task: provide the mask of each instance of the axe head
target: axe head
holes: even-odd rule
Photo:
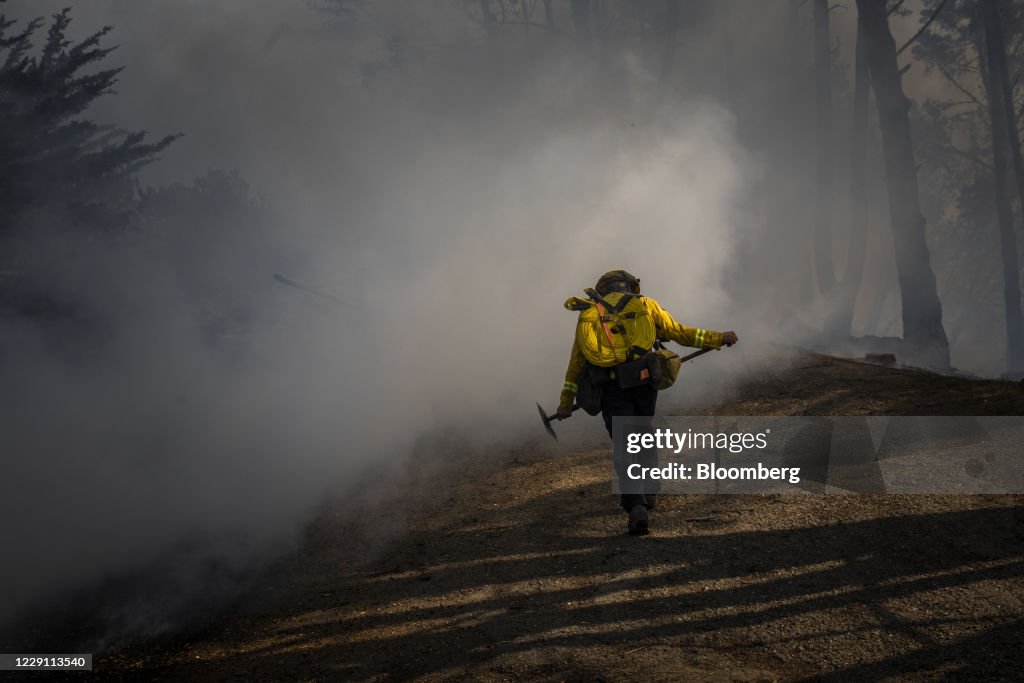
[[[557,440],[557,436],[550,424],[553,418],[546,415],[546,413],[538,402],[537,407],[541,419],[546,430],[551,437]]]

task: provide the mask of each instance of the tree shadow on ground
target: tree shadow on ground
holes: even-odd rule
[[[620,528],[622,515],[611,509],[595,514],[593,505],[608,489],[597,483],[575,491],[551,491],[521,503],[519,515],[506,509],[471,513],[432,532],[420,533],[381,564],[388,568],[338,575],[329,592],[312,596],[274,618],[280,626],[263,630],[264,647],[223,651],[216,663],[209,659],[176,665],[169,673],[184,678],[203,678],[215,666],[247,668],[257,678],[270,659],[274,670],[334,678],[411,677],[482,669],[504,657],[612,646],[620,652],[655,645],[726,648],[732,657],[765,664],[764,647],[787,648],[868,634],[899,639],[902,645],[850,662],[815,665],[803,660],[773,661],[791,677],[870,680],[940,671],[990,679],[1008,675],[1024,664],[1020,602],[981,615],[951,613],[930,606],[937,597],[975,588],[982,582],[1010,582],[1019,592],[1024,571],[1024,512],[1019,508],[995,507],[963,511],[917,514],[775,530],[722,532],[713,518],[748,505],[774,505],[772,497],[734,497],[713,501],[710,518],[686,518],[693,510],[675,502],[659,513],[667,533],[637,540],[608,530]],[[897,605],[920,604],[919,613],[909,617]],[[848,610],[839,627],[826,615]],[[952,627],[957,635],[935,636]]]

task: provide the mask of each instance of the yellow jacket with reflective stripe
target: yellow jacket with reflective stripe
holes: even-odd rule
[[[648,297],[641,298],[656,327],[658,338],[670,340],[684,346],[698,348],[720,348],[723,340],[722,333],[684,325],[675,321],[668,312],[653,299]],[[560,407],[571,407],[574,403],[577,386],[576,382],[586,364],[586,360],[574,336],[574,340],[560,398]]]

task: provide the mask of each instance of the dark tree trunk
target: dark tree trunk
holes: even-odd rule
[[[545,19],[546,23],[549,28],[554,28],[555,26],[553,4],[553,0],[543,0],[544,9],[545,13]]]
[[[664,23],[661,30],[661,38],[664,44],[662,55],[661,81],[662,85],[659,95],[659,101],[664,99],[667,90],[671,90],[671,79],[675,60],[676,42],[679,24],[680,4],[674,0],[665,0],[665,6]]]
[[[885,0],[856,0],[865,39],[866,56],[877,106],[882,137],[890,218],[902,304],[903,338],[915,348],[925,364],[944,368],[949,366],[949,345],[942,323],[942,311],[925,235],[925,223],[921,210],[909,119],[909,101],[903,93],[894,40],[888,25]]]
[[[591,15],[590,0],[571,0],[571,6],[574,30],[577,41],[583,48],[589,48],[591,41]]]
[[[603,43],[607,41],[608,37],[608,19],[607,8],[605,0],[591,0],[591,22],[597,26],[594,32],[599,41]]]
[[[855,54],[855,63],[852,128],[850,142],[850,208],[849,241],[846,265],[829,327],[834,333],[842,335],[851,334],[851,330],[856,300],[862,284],[867,242],[866,236],[867,224],[866,160],[868,108],[870,92],[870,81],[866,53],[864,32],[858,20]]]
[[[990,11],[986,5],[985,10],[991,12],[991,33],[993,41],[994,57],[999,63],[999,87],[1005,112],[1009,142],[1009,148],[1015,177],[1018,199],[1023,216],[1024,214],[1024,159],[1021,146],[1017,114],[1014,103],[1013,87],[1010,81],[1003,27],[1003,23],[999,14],[998,2],[992,2]]]
[[[484,21],[485,28],[489,35],[493,35],[497,28],[497,19],[492,10],[491,9],[489,0],[480,0],[480,6]]]
[[[739,117],[739,112],[743,109],[739,105],[738,90],[736,85],[737,77],[735,41],[735,23],[732,16],[729,0],[718,0],[715,5],[717,11],[716,18],[722,27],[721,46],[726,100],[732,107],[734,112],[737,116],[738,125],[741,134],[743,121]]]
[[[830,294],[836,283],[833,261],[831,220],[832,214],[832,103],[829,17],[828,0],[813,0],[816,115],[816,147],[817,151],[815,213],[815,262],[818,285],[823,294]]]
[[[1015,147],[1019,153],[1019,142],[1015,134],[1011,139],[1010,130],[1013,109],[1012,100],[1007,107],[1004,85],[1008,91],[1009,81],[1006,71],[1006,57],[996,0],[983,0],[981,8],[985,38],[985,68],[983,74],[987,92],[991,123],[995,204],[1000,238],[1003,276],[1008,369],[1012,372],[1024,370],[1024,315],[1021,308],[1020,269],[1011,203],[1008,195],[1010,150]]]
[[[792,155],[792,162],[800,177],[809,177],[812,172],[805,131],[813,125],[809,113],[813,106],[806,88],[808,77],[805,69],[807,61],[804,52],[806,38],[803,19],[800,14],[806,0],[789,0],[787,7],[787,34],[784,38],[788,51],[789,96],[796,104],[794,110],[797,116],[796,125],[786,127],[788,143],[786,147]],[[814,301],[817,288],[814,264],[815,258],[814,248],[816,225],[802,203],[799,214],[800,219],[796,227],[797,242],[799,246],[789,267],[795,272],[794,282],[796,286],[795,301],[801,307],[810,306]]]

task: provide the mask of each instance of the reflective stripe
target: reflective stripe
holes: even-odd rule
[[[569,391],[573,393],[577,393],[577,388],[578,390],[577,384],[569,382],[565,382],[563,385],[563,391]]]
[[[702,329],[698,329],[695,336],[695,346],[699,348],[703,346],[704,342],[704,338],[706,331]]]

